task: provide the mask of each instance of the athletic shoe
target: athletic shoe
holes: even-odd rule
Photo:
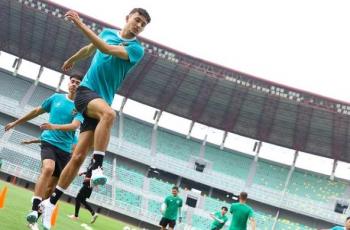
[[[37,211],[33,211],[29,213],[26,217],[26,219],[29,224],[33,224],[37,222],[38,217],[38,213]]]
[[[39,230],[38,224],[36,223],[32,224],[28,224],[28,228],[32,230]]]
[[[91,223],[92,225],[96,220],[98,216],[98,214],[96,213],[92,216]]]
[[[80,217],[76,217],[76,216],[72,214],[73,215],[68,215],[69,218],[75,221],[80,219],[78,218]]]
[[[49,199],[45,199],[47,200],[42,201],[40,205],[42,210],[42,221],[44,230],[49,230],[51,227],[51,218],[53,211],[55,207],[55,205],[51,203]]]
[[[102,171],[101,167],[99,167],[94,170],[92,170],[92,174],[90,184],[91,182],[92,187],[95,186],[101,185],[105,185],[107,181],[107,177],[104,175],[103,174],[103,169]]]

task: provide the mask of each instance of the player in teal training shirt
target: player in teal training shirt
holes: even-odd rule
[[[22,143],[28,143],[41,142],[41,152],[42,168],[41,173],[35,186],[34,196],[32,200],[32,210],[27,216],[27,220],[31,229],[36,229],[39,205],[43,199],[48,198],[51,194],[57,183],[60,176],[61,172],[70,159],[73,145],[77,143],[76,131],[80,126],[83,121],[83,116],[77,112],[73,101],[75,97],[77,89],[81,81],[81,76],[75,75],[70,78],[68,86],[68,94],[63,94],[55,93],[44,101],[41,106],[36,108],[24,116],[10,123],[5,126],[5,132],[36,117],[44,113],[49,113],[49,122],[41,125],[40,127],[43,131],[39,141],[26,141]]]
[[[72,158],[63,171],[53,196],[47,201],[42,202],[45,209],[43,213],[43,224],[45,229],[50,229],[50,221],[53,208],[65,190],[73,180],[76,175],[88,152],[90,146],[94,146],[93,156],[94,162],[92,169],[91,181],[92,185],[103,185],[107,182],[107,177],[103,175],[102,170],[103,159],[109,142],[111,129],[116,118],[116,112],[110,107],[116,92],[121,85],[127,74],[142,58],[144,54],[144,49],[136,38],[137,35],[142,32],[151,19],[147,11],[141,8],[134,8],[126,18],[126,23],[122,30],[108,29],[104,29],[98,36],[86,25],[82,21],[77,13],[73,11],[66,12],[65,17],[72,21],[84,34],[89,39],[91,43],[81,49],[66,61],[64,63],[62,67],[63,71],[68,71],[73,68],[74,64],[78,61],[82,60],[94,54],[94,57],[81,85],[78,89],[75,101],[76,109],[84,115],[84,121],[80,130],[79,140]]]

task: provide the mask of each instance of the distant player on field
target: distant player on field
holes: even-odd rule
[[[167,196],[164,201],[162,205],[161,210],[163,216],[159,224],[161,226],[161,230],[166,230],[168,225],[169,226],[169,230],[173,230],[176,224],[177,217],[178,219],[180,224],[182,222],[181,209],[183,203],[182,199],[178,196],[179,191],[178,187],[174,186],[172,189],[172,195]]]
[[[246,230],[247,228],[247,221],[249,220],[251,224],[251,229],[254,230],[256,229],[256,222],[255,222],[253,209],[248,205],[246,204],[248,196],[249,195],[245,192],[241,192],[239,198],[239,202],[237,203],[232,204],[230,208],[230,212],[232,215],[232,219],[231,224],[229,230]]]
[[[214,213],[211,213],[210,216],[214,221],[212,222],[210,230],[219,230],[223,228],[228,219],[228,217],[226,215],[227,211],[228,213],[228,208],[224,206],[224,207],[221,208],[221,211],[218,211]]]

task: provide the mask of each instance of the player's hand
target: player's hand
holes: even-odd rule
[[[42,123],[44,124],[40,125],[40,129],[43,130],[54,130],[55,128],[55,126],[49,123]]]
[[[63,66],[60,68],[65,72],[66,72],[70,70],[74,67],[75,62],[70,60],[69,58],[68,60],[64,62]]]
[[[23,145],[27,144],[31,144],[31,141],[27,140],[28,141],[23,141],[19,143]]]
[[[182,217],[179,217],[179,223],[183,222],[182,221]]]
[[[66,18],[72,21],[76,24],[80,22],[81,20],[77,12],[71,10],[69,11],[65,14],[65,16]]]
[[[5,127],[5,131],[9,131],[11,129],[15,127],[15,122],[10,122],[12,123],[8,123]]]

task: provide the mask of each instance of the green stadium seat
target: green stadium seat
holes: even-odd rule
[[[187,161],[190,159],[191,155],[198,156],[199,156],[200,149],[201,143],[193,140],[190,140],[186,139],[186,137],[179,134],[177,135],[162,129],[158,129],[157,144],[157,153],[165,154],[175,158],[177,158],[181,160]]]

